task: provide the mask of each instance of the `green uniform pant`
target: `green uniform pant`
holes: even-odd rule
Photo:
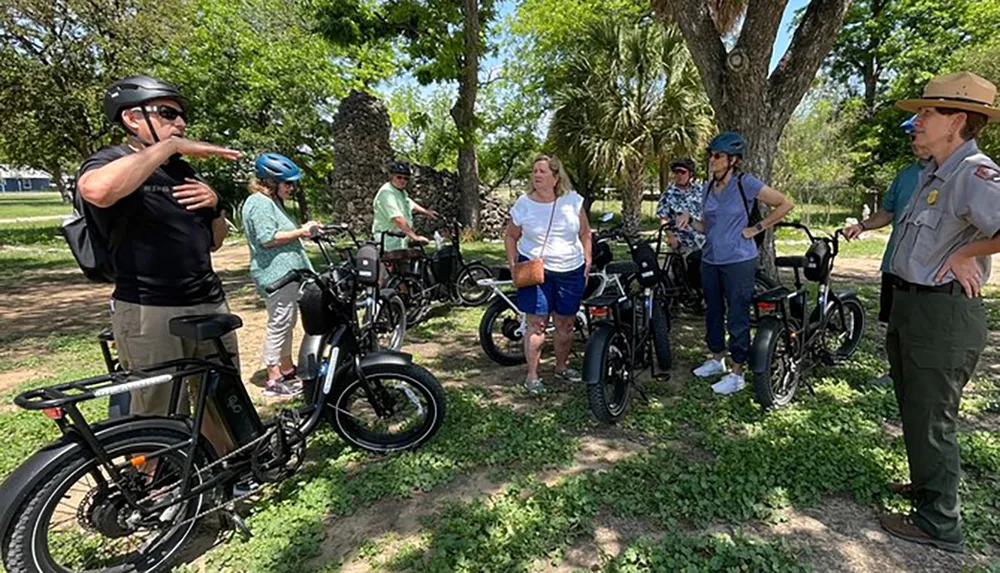
[[[886,342],[890,368],[902,421],[904,438],[914,492],[915,524],[933,537],[960,544],[963,540],[958,494],[960,475],[960,458],[956,435],[957,417],[963,389],[970,378],[987,340],[988,329],[982,299],[969,299],[958,288],[952,293],[896,291],[889,322]]]

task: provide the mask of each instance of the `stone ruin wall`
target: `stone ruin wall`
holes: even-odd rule
[[[377,190],[388,181],[387,163],[395,157],[390,144],[391,124],[387,110],[381,101],[367,93],[355,90],[341,102],[332,125],[334,136],[334,170],[329,176],[327,209],[335,222],[348,222],[359,236],[367,236],[370,232],[373,216],[372,204]],[[457,175],[447,171],[439,171],[427,166],[413,164],[409,195],[420,204],[450,217],[458,218],[459,193]],[[480,234],[486,238],[501,238],[509,207],[506,200],[490,194],[481,186]],[[433,226],[426,217],[415,215],[414,220],[417,231],[428,236],[433,232]]]

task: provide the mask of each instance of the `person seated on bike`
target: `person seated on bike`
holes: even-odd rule
[[[519,288],[517,292],[517,306],[527,317],[528,331],[525,337],[525,356],[527,364],[526,388],[531,395],[543,392],[544,386],[537,373],[547,324],[551,315],[555,325],[555,375],[575,383],[583,380],[580,372],[568,366],[576,314],[580,306],[591,264],[591,231],[582,196],[570,190],[570,181],[561,161],[553,156],[540,155],[533,163],[532,192],[519,197],[511,209],[505,236],[506,261],[512,272],[516,263],[541,257],[544,264],[544,284]]]
[[[438,218],[438,212],[425,208],[409,197],[406,191],[411,175],[411,169],[407,162],[391,161],[388,166],[391,179],[379,189],[373,201],[374,215],[372,230],[376,242],[382,239],[382,233],[390,231],[403,233],[407,238],[384,236],[385,251],[401,250],[407,248],[407,239],[415,243],[424,244],[431,242],[427,237],[417,234],[413,227],[413,212],[434,218]]]
[[[783,219],[793,206],[790,200],[752,175],[741,172],[740,165],[746,146],[743,136],[735,132],[725,132],[716,136],[709,144],[708,180],[702,191],[702,219],[694,219],[690,213],[683,213],[677,220],[678,229],[686,229],[690,226],[704,233],[706,238],[702,255],[702,284],[706,305],[706,343],[714,356],[693,371],[696,376],[705,378],[725,374],[712,388],[718,394],[733,394],[746,386],[742,367],[747,362],[750,343],[750,313],[759,253],[754,237]],[[756,225],[750,227],[749,214],[755,198],[771,207],[771,212]],[[725,333],[727,318],[732,372],[728,371],[725,362]]]
[[[104,110],[108,120],[128,133],[127,144],[104,147],[83,162],[78,172],[77,189],[93,217],[99,235],[120,237],[117,247],[111,250],[116,277],[112,301],[112,326],[122,368],[134,370],[181,358],[202,358],[217,353],[212,342],[199,344],[173,336],[167,325],[171,318],[187,315],[230,312],[220,280],[212,268],[211,252],[219,247],[226,232],[219,196],[181,156],[239,158],[240,152],[185,138],[187,103],[175,87],[155,77],[135,76],[113,82],[104,93]],[[133,391],[129,411],[136,415],[168,415],[171,384],[160,384]],[[229,450],[232,442],[212,412],[201,429],[220,455]],[[234,331],[221,339],[238,365],[238,345]],[[189,407],[187,384],[182,384],[180,411],[185,412]]]
[[[696,169],[694,161],[688,157],[673,160],[670,165],[673,181],[660,197],[656,213],[662,225],[674,221],[685,212],[698,219],[701,215],[701,193],[702,183],[695,179]],[[690,228],[684,230],[666,231],[666,237],[671,248],[683,255],[687,263],[688,274],[687,279],[690,285],[700,285],[700,258],[705,239],[704,234]]]
[[[255,160],[255,176],[251,178],[248,187],[250,194],[243,204],[242,213],[243,227],[251,255],[250,274],[259,292],[265,297],[268,319],[262,353],[268,377],[263,395],[270,397],[283,397],[294,396],[298,390],[292,383],[295,379],[296,369],[292,361],[293,332],[297,321],[298,282],[291,282],[268,296],[266,287],[281,279],[292,270],[313,269],[301,242],[319,224],[312,220],[298,227],[285,210],[284,202],[291,194],[302,175],[300,168],[290,159],[277,153],[264,153]]]

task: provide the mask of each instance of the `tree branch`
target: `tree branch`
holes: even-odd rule
[[[747,11],[735,48],[744,52],[749,61],[750,73],[760,76],[766,76],[778,30],[788,0],[750,0]]]
[[[699,71],[707,93],[716,109],[721,109],[725,99],[723,91],[725,69],[726,51],[716,25],[712,19],[705,0],[653,0],[654,10],[660,18],[669,19],[676,22],[686,40],[691,56]]]
[[[769,97],[771,104],[771,122],[780,125],[784,125],[811,84],[816,72],[837,38],[837,30],[840,26],[852,0],[811,0],[788,49],[769,79]]]

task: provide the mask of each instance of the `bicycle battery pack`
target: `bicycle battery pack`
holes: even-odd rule
[[[238,377],[224,374],[220,372],[215,378],[214,383],[210,383],[208,404],[210,411],[214,410],[215,417],[219,418],[231,437],[239,444],[244,444],[262,435],[264,430],[263,425],[245,388]]]

